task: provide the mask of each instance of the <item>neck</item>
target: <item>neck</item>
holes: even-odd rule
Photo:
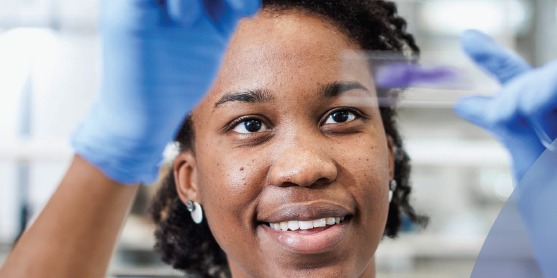
[[[375,278],[376,276],[376,272],[375,257],[373,257],[367,267],[364,271],[360,277],[361,278]]]
[[[251,277],[245,270],[235,262],[229,258],[228,259],[228,260],[231,272],[233,278],[249,278]],[[366,268],[359,277],[360,278],[375,278],[376,276],[376,270],[375,259],[373,256]]]

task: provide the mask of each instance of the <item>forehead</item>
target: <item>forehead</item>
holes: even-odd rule
[[[276,58],[289,60],[296,59],[308,60],[309,59],[320,58],[337,59],[340,50],[355,47],[344,33],[319,17],[298,12],[292,11],[280,13],[263,12],[251,19],[244,20],[240,23],[236,33],[232,38],[229,48],[228,55],[229,60],[234,60],[250,55],[257,54],[252,58]]]
[[[262,88],[271,90],[293,86],[298,90],[304,87],[336,80],[340,73],[342,52],[348,49],[358,49],[357,45],[351,42],[346,35],[336,28],[318,17],[296,12],[277,13],[263,12],[253,18],[242,21],[231,40],[213,90],[214,98],[228,91]]]

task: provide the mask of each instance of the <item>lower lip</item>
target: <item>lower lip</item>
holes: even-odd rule
[[[286,249],[292,252],[304,254],[311,254],[327,252],[335,248],[345,237],[348,231],[351,218],[339,224],[334,225],[326,229],[320,231],[304,230],[289,231],[275,230],[266,225],[261,224],[260,226],[266,235],[272,238],[276,242],[281,245]]]

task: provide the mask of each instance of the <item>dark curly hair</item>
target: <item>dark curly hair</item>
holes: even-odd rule
[[[381,0],[262,0],[262,10],[278,14],[291,11],[300,12],[319,17],[346,34],[348,38],[355,42],[364,50],[381,50],[399,53],[409,63],[417,62],[419,50],[412,35],[406,32],[406,21],[397,15],[397,9],[394,3]],[[206,221],[198,225],[194,224],[185,206],[178,196],[172,171],[169,171],[151,205],[151,213],[156,226],[156,250],[161,254],[162,260],[177,269],[204,277],[230,277],[226,255],[214,238]],[[395,150],[395,179],[398,184],[389,207],[389,212],[384,235],[392,238],[396,237],[404,215],[416,224],[425,227],[429,218],[417,214],[409,202],[411,187],[409,182],[410,170],[410,159],[405,150],[396,123],[396,106],[393,105],[379,108],[386,134],[391,137]],[[195,137],[191,116],[186,118],[175,139],[180,151],[192,150]],[[378,94],[397,99],[401,90],[378,91]]]

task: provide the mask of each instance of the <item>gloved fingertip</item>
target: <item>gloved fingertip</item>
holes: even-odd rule
[[[203,10],[202,4],[200,0],[166,0],[168,14],[171,20],[176,23],[180,24],[184,26],[188,26],[192,24],[199,19],[202,14]]]
[[[460,36],[460,44],[465,53],[473,59],[477,56],[487,52],[491,52],[490,49],[494,46],[496,46],[496,44],[490,37],[483,33],[479,31],[475,30],[465,30]]]
[[[456,103],[453,109],[456,114],[460,117],[474,124],[484,128],[487,127],[487,122],[486,111],[489,111],[488,107],[491,99],[487,97],[481,96],[470,96],[460,98]]]
[[[460,43],[463,50],[476,64],[498,79],[500,83],[504,84],[531,69],[530,65],[523,59],[520,56],[495,42],[492,38],[481,32],[474,30],[467,30],[460,35]]]
[[[478,30],[473,29],[470,29],[463,31],[460,36],[460,38],[461,42],[465,42],[469,40],[481,40],[492,41],[491,37],[490,37],[486,34]]]
[[[255,14],[259,9],[261,5],[261,0],[225,0],[232,9],[238,12],[240,16],[251,16]]]

